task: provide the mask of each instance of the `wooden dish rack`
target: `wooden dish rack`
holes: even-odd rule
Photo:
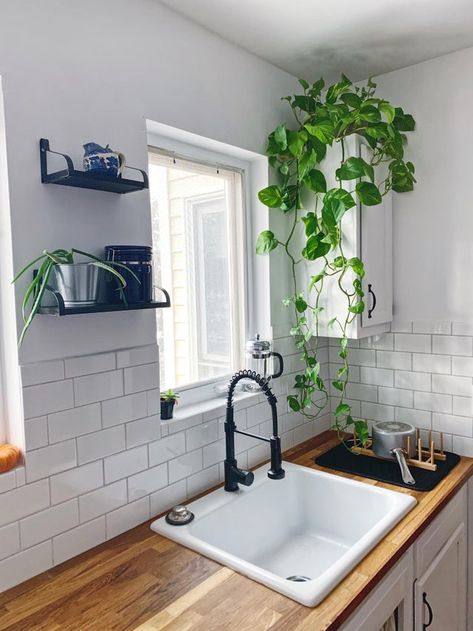
[[[419,429],[416,429],[416,456],[413,458],[406,458],[406,464],[432,471],[437,471],[437,466],[436,461],[446,461],[447,457],[444,451],[444,435],[442,431],[440,434],[440,447],[436,450],[435,442],[432,437],[432,432],[429,430],[428,443],[429,447],[427,449],[422,446]],[[368,439],[365,447],[361,447],[355,446],[351,447],[351,451],[356,454],[379,458],[371,448],[372,440]],[[410,450],[410,437],[407,437],[407,450],[408,454]],[[353,435],[354,445],[357,441],[357,436],[354,430]]]

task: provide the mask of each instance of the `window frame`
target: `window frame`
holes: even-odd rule
[[[243,297],[243,306],[237,306],[243,312],[238,316],[243,319],[244,325],[241,332],[240,351],[241,368],[244,368],[244,343],[252,331],[256,330],[255,318],[250,306],[255,293],[253,270],[254,265],[251,211],[248,201],[251,197],[251,164],[230,154],[210,151],[195,144],[184,143],[153,134],[148,134],[148,154],[157,154],[208,168],[237,172],[241,177],[241,206],[243,210],[243,214],[238,224],[235,240],[240,239],[243,244],[243,253],[238,264],[243,264],[243,272],[239,274],[243,286],[240,290]],[[180,392],[180,405],[190,405],[218,397],[215,387],[226,383],[233,376],[231,372],[227,374],[173,387]],[[150,217],[152,216],[150,206]]]

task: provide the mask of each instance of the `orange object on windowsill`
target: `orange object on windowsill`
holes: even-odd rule
[[[21,457],[21,452],[19,448],[9,444],[0,444],[0,473],[6,472],[14,468],[18,463]]]

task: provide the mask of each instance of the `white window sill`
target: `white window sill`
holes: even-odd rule
[[[185,422],[195,417],[204,416],[209,420],[225,414],[227,397],[212,397],[214,398],[182,406],[175,406],[174,411],[174,415],[172,419],[161,421],[162,427],[167,427],[172,431],[178,431],[173,427],[178,424],[183,426],[183,430],[185,426]],[[261,396],[266,396],[260,392],[241,392],[234,395],[235,408],[246,407],[256,404]]]

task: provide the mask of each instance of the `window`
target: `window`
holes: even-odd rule
[[[155,283],[171,291],[172,309],[157,311],[158,344],[160,348],[161,389],[180,387],[224,378],[242,366],[245,337],[245,247],[243,175],[240,170],[212,165],[172,155],[162,150],[150,148],[149,167]]]

